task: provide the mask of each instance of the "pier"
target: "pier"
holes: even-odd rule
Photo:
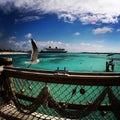
[[[1,82],[0,91],[0,117],[3,119],[9,119],[9,118],[13,119],[24,120],[28,119],[35,120],[39,119],[43,120],[76,120],[93,119],[97,120],[98,118],[103,120],[112,119],[120,120],[120,72],[70,72],[65,69],[60,71],[59,69],[51,71],[49,70],[40,70],[19,68],[12,66],[12,59],[4,58],[0,60],[1,71],[0,72],[0,84]]]

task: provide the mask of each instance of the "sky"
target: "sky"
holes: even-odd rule
[[[0,49],[27,50],[31,50],[30,38],[32,38],[36,41],[39,51],[45,47],[51,46],[54,47],[65,48],[69,52],[120,52],[120,1],[118,0],[115,1],[113,0],[60,0],[0,0]]]

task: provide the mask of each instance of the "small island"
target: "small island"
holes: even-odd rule
[[[0,50],[0,55],[15,54],[28,54],[32,52],[30,51],[26,51],[16,50],[18,51],[14,50],[10,49],[11,50],[1,49]]]

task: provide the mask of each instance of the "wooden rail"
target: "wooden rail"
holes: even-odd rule
[[[56,117],[54,116],[50,116],[43,114],[42,114],[35,112],[29,115],[27,115],[23,113],[22,113],[19,111],[18,111],[16,107],[10,104],[6,105],[5,106],[3,105],[0,110],[0,120],[66,120],[63,118]],[[65,119],[67,120],[71,120],[72,119]]]
[[[35,81],[47,82],[52,83],[71,84],[78,85],[89,85],[106,86],[120,86],[120,74],[119,72],[115,73],[111,72],[82,72],[78,73],[74,72],[58,71],[54,71],[38,70],[26,69],[11,67],[4,67],[3,70],[2,74],[3,74],[8,77],[14,77],[23,79],[27,79]]]

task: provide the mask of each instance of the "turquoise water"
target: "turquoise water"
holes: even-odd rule
[[[120,72],[120,55],[118,54],[117,54],[110,56],[106,56],[109,54],[99,54],[77,53],[40,53],[38,59],[39,57],[40,62],[36,64],[33,64],[29,67],[34,69],[51,70],[56,70],[58,66],[60,70],[61,69],[64,69],[65,66],[68,71],[89,72],[104,72],[106,68],[106,61],[111,59],[112,57],[114,60],[115,65],[114,72]],[[27,68],[28,64],[29,66],[30,56],[32,55],[28,54],[22,55],[22,54],[20,55],[1,55],[0,57],[12,57],[13,59],[13,65],[16,67]]]

